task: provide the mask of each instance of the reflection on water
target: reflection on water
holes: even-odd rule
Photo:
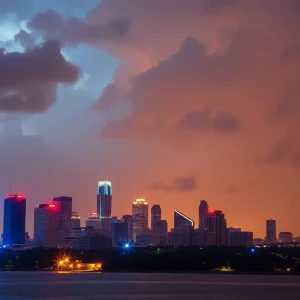
[[[182,299],[187,300],[200,298],[206,300],[216,299],[227,300],[254,300],[270,300],[281,300],[288,295],[289,300],[299,300],[300,288],[300,277],[292,276],[275,275],[271,276],[267,275],[242,275],[228,274],[224,275],[214,274],[149,274],[115,273],[107,273],[49,272],[2,272],[0,275],[0,300],[21,299],[60,299],[64,300],[73,299],[173,299]]]

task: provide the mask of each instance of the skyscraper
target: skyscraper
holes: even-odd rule
[[[25,244],[25,230],[26,208],[26,200],[22,195],[18,194],[16,195],[8,195],[4,202],[4,212],[3,235],[3,246],[6,247],[19,246]]]
[[[132,208],[133,228],[133,238],[135,242],[136,240],[136,235],[142,234],[146,234],[148,231],[148,202],[143,199],[135,199],[137,200],[132,202]]]
[[[50,248],[53,247],[57,247],[59,239],[58,229],[60,214],[59,207],[55,204],[40,204],[38,208],[35,208],[34,213],[34,246],[41,246]]]
[[[151,209],[151,224],[152,240],[152,244],[155,245],[165,245],[167,242],[167,221],[165,220],[161,220],[161,209],[159,205],[153,205]]]
[[[70,237],[71,235],[71,228],[72,208],[72,197],[62,196],[58,197],[53,198],[53,204],[57,205],[58,208],[60,213],[59,218],[58,230],[60,235],[60,238],[64,239],[66,237]]]
[[[225,246],[226,244],[227,236],[226,238],[227,233],[226,228],[227,230],[227,225],[225,217],[222,211],[214,210],[209,210],[206,217],[205,218],[205,235],[206,233],[205,240],[205,245],[210,246]]]
[[[112,222],[112,238],[113,246],[116,247],[125,242],[128,242],[128,223],[118,220]]]
[[[159,231],[159,227],[161,219],[161,210],[160,205],[153,205],[151,209],[151,229],[152,233]]]
[[[205,217],[207,216],[208,210],[208,204],[205,200],[201,200],[200,202],[199,209],[199,228],[205,228]]]
[[[192,235],[194,227],[194,221],[180,212],[176,210],[174,212],[174,232],[173,230],[174,238],[174,244],[180,246],[190,246],[192,243]]]
[[[266,240],[268,243],[272,243],[276,242],[276,220],[272,219],[268,219],[270,220],[266,220]]]
[[[133,220],[132,215],[124,215],[122,218],[122,220],[123,222],[128,224],[128,241],[133,241]]]
[[[112,183],[109,181],[98,181],[97,192],[97,212],[102,224],[104,232],[110,233],[111,231],[111,222],[112,200]]]
[[[75,228],[79,228],[81,224],[81,219],[79,214],[77,213],[79,212],[74,211],[72,212],[71,223],[71,229]]]

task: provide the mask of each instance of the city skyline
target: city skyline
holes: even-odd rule
[[[91,213],[85,219],[76,211],[74,211],[73,198],[69,196],[61,196],[57,197],[53,197],[53,205],[49,202],[45,204],[39,204],[34,210],[34,221],[36,218],[36,210],[41,209],[50,208],[50,213],[55,208],[57,209],[62,207],[62,215],[61,215],[57,226],[57,230],[63,232],[65,236],[71,236],[72,219],[84,221],[87,226],[91,226],[98,230],[102,229],[107,232],[111,230],[110,228],[114,218],[118,218],[118,220],[125,220],[128,215],[133,220],[137,219],[133,215],[141,213],[141,216],[137,217],[139,223],[144,217],[143,208],[138,208],[145,206],[147,211],[145,221],[141,222],[145,225],[142,225],[143,229],[136,229],[135,221],[131,221],[133,224],[132,235],[135,240],[136,234],[136,230],[140,234],[146,234],[151,233],[155,235],[155,231],[159,231],[155,222],[166,222],[166,228],[172,228],[176,229],[175,219],[174,218],[176,215],[189,223],[190,222],[192,228],[197,228],[202,229],[210,227],[208,220],[212,215],[220,214],[224,217],[222,211],[210,209],[206,200],[200,200],[198,207],[198,215],[197,217],[198,223],[181,212],[175,209],[172,211],[173,215],[173,219],[171,222],[162,220],[162,210],[159,203],[150,203],[146,199],[138,198],[132,201],[132,209],[131,214],[122,213],[122,214],[118,216],[110,212],[111,215],[108,219],[110,220],[109,224],[102,224],[100,216],[96,213]],[[259,238],[266,239],[266,242],[275,242],[281,239],[280,238],[279,234],[290,234],[291,231],[278,230],[276,219],[265,219],[265,234],[262,236],[256,236],[254,232],[254,238]],[[102,186],[108,184],[108,189],[105,187],[106,194],[110,194],[109,206],[112,207],[112,181],[97,181],[97,197],[95,206],[99,208],[99,186]],[[9,194],[5,200],[18,197],[26,198],[23,194],[17,193],[19,194]],[[236,228],[240,230],[239,226],[227,226],[227,221],[225,218],[225,228]],[[34,238],[33,234],[36,230],[35,224],[32,232],[26,227],[26,231],[32,234],[32,238]],[[251,228],[247,228],[247,231],[253,232]],[[293,232],[294,236],[298,236],[297,232]],[[151,209],[149,209],[149,205],[151,205]],[[69,221],[65,222],[66,218]]]

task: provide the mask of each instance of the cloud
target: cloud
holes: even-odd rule
[[[185,130],[212,130],[220,132],[230,132],[235,131],[240,128],[239,120],[237,117],[229,113],[222,111],[217,111],[219,110],[213,111],[208,108],[205,109],[188,113],[183,119],[178,122],[178,128]]]
[[[178,177],[174,179],[172,184],[168,184],[163,181],[156,182],[150,185],[150,188],[153,190],[159,191],[159,190],[167,192],[174,192],[172,191],[181,192],[190,192],[196,189],[197,187],[197,182],[195,177],[191,176],[187,177]]]
[[[81,71],[78,67],[66,61],[61,54],[61,50],[60,43],[56,41],[47,41],[46,43],[28,50],[24,53],[15,52],[11,53],[0,52],[0,111],[5,112],[28,112],[26,113],[42,112],[48,109],[55,101],[56,85],[60,83],[65,84],[71,84],[76,83],[80,75]]]
[[[129,22],[125,19],[116,19],[108,20],[104,25],[96,25],[89,23],[85,20],[74,17],[70,19],[64,19],[64,17],[54,10],[48,10],[48,11],[40,13],[35,16],[28,22],[28,26],[31,30],[42,33],[45,40],[52,39],[58,40],[65,44],[90,43],[95,44],[121,38],[129,31]]]
[[[266,156],[258,158],[257,162],[261,164],[290,164],[296,166],[300,166],[300,149],[297,144],[291,140],[283,140],[279,142],[273,147],[273,148]]]

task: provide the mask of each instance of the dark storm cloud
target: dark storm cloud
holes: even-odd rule
[[[104,25],[97,25],[91,24],[82,19],[74,17],[70,19],[65,19],[57,12],[53,10],[48,10],[48,11],[39,13],[28,22],[28,27],[32,30],[42,33],[45,40],[52,39],[60,40],[62,42],[66,44],[87,43],[96,43],[104,41],[104,42],[123,37],[129,30],[129,21],[124,19],[116,19],[108,20]]]
[[[197,187],[197,182],[195,177],[191,176],[187,177],[178,177],[174,179],[172,184],[167,184],[166,182],[162,181],[156,182],[150,185],[151,190],[161,190],[167,192],[175,191],[178,192],[190,192],[196,189]]]
[[[23,30],[22,30],[17,34],[15,35],[14,39],[15,41],[20,43],[24,48],[25,49],[30,49],[34,47],[36,42],[35,37],[29,33]]]
[[[188,113],[183,119],[178,122],[178,128],[186,130],[213,130],[223,132],[230,132],[235,131],[240,128],[240,123],[238,117],[226,112],[222,111],[217,111],[215,112],[207,107],[206,109],[201,110]]]
[[[15,52],[11,53],[0,52],[0,111],[11,112],[43,112],[55,102],[56,86],[58,83],[69,84],[75,83],[78,79],[81,71],[77,66],[73,65],[65,60],[61,53],[60,43],[56,41],[48,41],[44,44],[36,47],[24,53]]]

